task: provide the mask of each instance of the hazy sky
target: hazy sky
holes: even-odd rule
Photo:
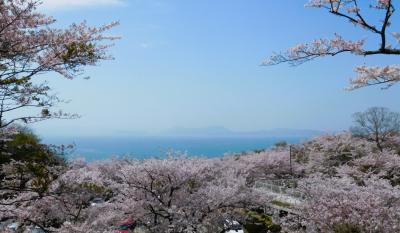
[[[350,92],[344,90],[353,74],[353,66],[364,64],[391,64],[399,61],[399,57],[377,57],[365,59],[347,55],[321,59],[294,68],[285,64],[273,67],[260,66],[261,62],[273,52],[283,50],[300,42],[306,42],[319,37],[332,37],[335,32],[344,33],[348,39],[371,38],[372,34],[358,29],[339,18],[329,15],[323,10],[304,8],[305,0],[125,0],[75,0],[47,0],[42,10],[58,19],[57,26],[62,27],[74,22],[85,20],[91,25],[97,25],[117,20],[122,24],[111,32],[122,37],[111,50],[115,60],[102,62],[99,66],[87,69],[90,80],[64,80],[56,75],[51,76],[51,83],[59,96],[72,101],[63,109],[81,114],[82,119],[66,121],[47,121],[34,126],[35,130],[43,136],[68,134],[77,135],[114,135],[145,131],[158,131],[178,126],[193,128],[213,126],[221,126],[240,131],[280,128],[300,128],[324,130],[339,130],[349,128],[352,113],[377,105],[400,111],[400,84],[388,90],[380,90],[377,86]]]

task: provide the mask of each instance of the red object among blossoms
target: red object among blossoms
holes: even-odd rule
[[[131,217],[127,219],[128,220],[123,221],[119,227],[119,232],[122,233],[128,233],[131,231],[129,230],[134,230],[135,226],[136,228],[136,223],[134,219]]]

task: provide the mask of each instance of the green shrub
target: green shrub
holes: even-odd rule
[[[285,147],[289,144],[285,141],[280,141],[276,143],[273,145],[277,148],[280,148]]]
[[[0,170],[0,179],[3,180],[7,180],[11,177],[14,177],[14,185],[16,189],[24,189],[28,186],[39,193],[43,193],[47,191],[52,181],[57,178],[66,166],[66,162],[65,159],[58,155],[56,151],[52,147],[42,144],[37,136],[29,130],[23,129],[19,133],[9,136],[7,140],[1,141],[0,148],[0,166],[15,161],[14,170],[10,173],[5,173]],[[53,167],[57,167],[57,169],[50,169]],[[0,181],[0,186],[2,185]]]
[[[47,145],[42,144],[39,138],[33,133],[27,130],[24,130],[13,136],[7,141],[3,142],[1,150],[3,152],[1,157],[0,164],[8,163],[12,160],[31,163],[39,163],[45,165],[65,165],[65,159],[57,154],[57,152],[51,147]]]
[[[290,208],[291,206],[291,204],[289,203],[276,200],[272,200],[274,201],[271,201],[271,204],[285,208]]]
[[[270,216],[263,214],[252,211],[248,213],[248,218],[247,222],[244,227],[245,228],[244,232],[247,233],[255,233],[268,232],[277,233],[281,231],[281,229],[280,225],[274,224],[271,216]]]
[[[256,149],[255,148],[254,153],[258,154],[262,153],[266,151],[266,149]]]
[[[334,227],[334,233],[360,233],[362,232],[359,226],[353,224],[347,223],[343,223],[341,224],[336,224]]]
[[[303,164],[304,164],[308,163],[310,159],[307,152],[305,148],[300,148],[292,147],[292,155],[296,162]]]

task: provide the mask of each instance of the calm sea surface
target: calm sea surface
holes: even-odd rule
[[[154,157],[161,158],[167,156],[169,152],[185,153],[189,156],[217,157],[222,156],[227,153],[237,153],[259,149],[266,149],[272,147],[276,142],[285,141],[292,144],[299,143],[304,141],[308,138],[292,137],[213,137],[131,137],[127,138],[103,137],[83,137],[81,138],[49,138],[44,140],[45,143],[56,144],[75,144],[75,150],[67,157],[71,159],[78,158],[84,158],[88,161],[102,160],[114,157],[129,157],[138,159],[142,159]]]

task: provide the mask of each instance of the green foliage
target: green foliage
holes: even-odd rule
[[[24,162],[37,163],[47,165],[61,165],[65,164],[65,160],[59,156],[47,145],[41,144],[40,139],[36,135],[26,130],[15,135],[8,141],[4,142],[2,150],[3,154],[0,161],[0,165],[11,161],[12,160]]]
[[[262,153],[266,151],[266,149],[257,149],[253,151],[255,152],[254,153],[258,154]]]
[[[391,169],[387,171],[385,176],[383,176],[383,178],[389,180],[392,186],[400,186],[400,177],[398,175],[398,168],[396,167],[393,169]]]
[[[24,77],[20,78],[12,77],[11,78],[3,79],[5,80],[0,80],[0,85],[23,85],[27,84],[31,80],[30,77]]]
[[[285,147],[289,144],[285,141],[280,141],[276,143],[273,145],[277,148],[280,148]]]
[[[356,225],[355,225],[348,223],[345,223],[341,224],[336,224],[334,227],[334,233],[360,233],[362,232],[360,228]]]
[[[273,223],[272,217],[264,214],[253,211],[248,212],[248,219],[246,225],[245,223],[245,228],[244,232],[247,233],[257,233],[268,232],[277,233],[281,231],[281,227],[278,225]]]
[[[68,65],[74,66],[74,63],[79,64],[79,62],[83,62],[84,64],[83,58],[87,63],[94,62],[96,59],[96,52],[95,47],[96,46],[91,43],[82,42],[76,43],[78,42],[74,42],[70,44],[65,46],[65,50],[66,50],[62,57],[62,58],[64,62],[70,64]]]
[[[276,200],[272,200],[274,201],[271,201],[271,204],[282,207],[286,208],[290,208],[291,207],[291,203],[290,205],[289,203]]]
[[[309,162],[310,160],[309,156],[308,155],[307,150],[304,148],[302,148],[292,147],[292,155],[296,162],[300,163],[301,164],[305,164]]]
[[[104,194],[110,192],[110,189],[108,189],[103,186],[98,185],[93,183],[81,183],[83,184],[79,184],[79,189],[88,191],[92,193],[99,194]]]
[[[40,139],[33,133],[27,129],[23,129],[18,133],[12,136],[7,140],[1,141],[1,147],[0,166],[15,161],[14,168],[11,174],[6,174],[0,171],[0,177],[6,177],[8,176],[17,177],[13,185],[17,189],[23,189],[27,187],[28,181],[31,189],[36,190],[39,194],[47,191],[51,182],[57,178],[59,173],[65,167],[66,163],[65,159],[57,155],[57,153],[49,146],[40,143]],[[59,167],[55,170],[53,168],[55,167]],[[0,186],[2,185],[0,181]]]
[[[337,167],[345,164],[354,159],[353,154],[349,151],[344,150],[344,151],[339,152],[341,153],[330,155],[332,154],[327,154],[327,157],[325,166],[330,167]]]
[[[50,112],[47,108],[43,108],[45,109],[42,109],[41,113],[43,117],[47,117],[50,116]]]
[[[188,190],[194,190],[198,188],[201,184],[194,179],[189,179],[187,183],[188,186]]]

